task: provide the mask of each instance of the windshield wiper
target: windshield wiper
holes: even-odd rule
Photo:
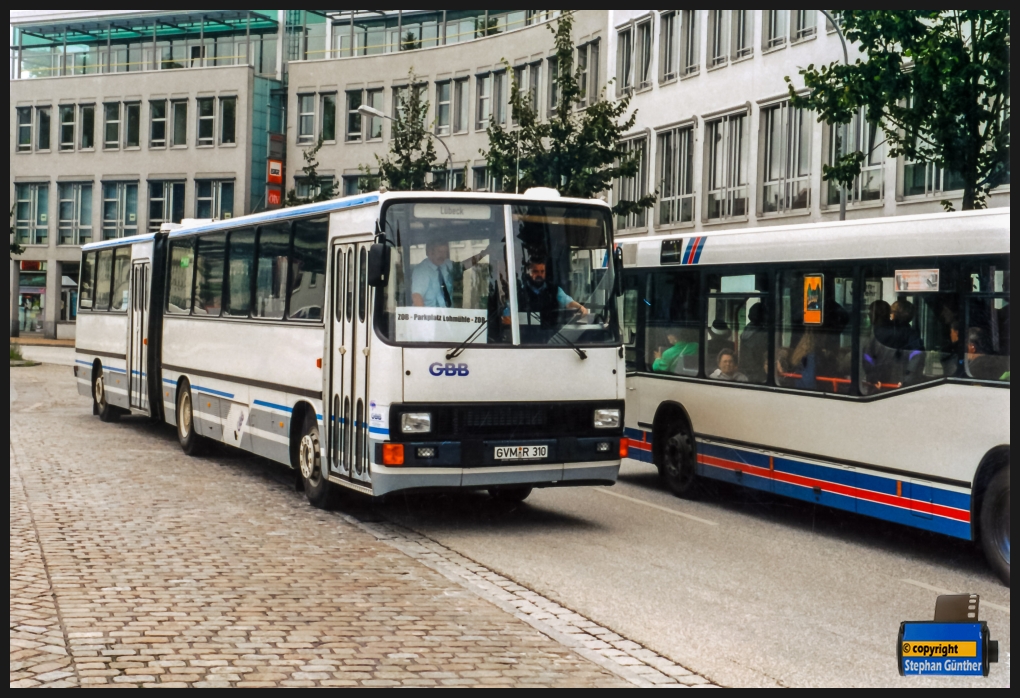
[[[445,357],[448,361],[460,355],[466,348],[468,344],[474,341],[482,330],[488,324],[488,318],[487,316],[472,333],[460,344],[448,352]]]
[[[581,360],[587,359],[587,353],[562,334],[562,328],[552,336],[552,339],[560,339],[577,353]]]

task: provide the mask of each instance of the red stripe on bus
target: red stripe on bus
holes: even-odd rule
[[[888,494],[780,471],[769,471],[768,469],[706,455],[698,454],[698,462],[712,466],[735,471],[740,471],[808,488],[817,487],[821,490],[867,501],[875,502],[907,510],[911,510],[969,523],[971,519],[969,511],[932,503]]]
[[[652,444],[646,443],[632,439],[628,439],[628,447],[638,450],[650,452],[652,449]]]

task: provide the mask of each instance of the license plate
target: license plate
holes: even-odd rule
[[[536,460],[543,459],[548,457],[548,445],[531,446],[515,446],[495,447],[495,459],[507,461],[532,460]]]

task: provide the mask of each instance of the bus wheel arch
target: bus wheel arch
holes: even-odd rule
[[[982,460],[974,480],[972,507],[972,536],[979,541],[990,566],[1008,587],[1010,583],[1010,531],[1009,513],[1010,449],[1007,445],[997,447],[989,451]]]
[[[673,493],[677,496],[687,498],[696,496],[698,486],[696,468],[696,446],[693,427],[689,414],[680,403],[669,401],[660,404],[653,420],[653,460],[662,478]]]
[[[310,503],[317,508],[330,509],[336,502],[336,486],[329,482],[322,472],[322,462],[321,437],[316,409],[307,402],[300,402],[293,408],[290,433],[291,451],[291,462],[296,471],[297,480],[303,489]]]

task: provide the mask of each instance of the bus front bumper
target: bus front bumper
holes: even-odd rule
[[[371,465],[373,495],[382,495],[398,491],[440,489],[484,489],[490,487],[513,485],[542,487],[593,485],[611,485],[616,482],[621,462],[613,461],[558,463],[543,463],[471,468],[423,467],[389,467],[376,464]]]

